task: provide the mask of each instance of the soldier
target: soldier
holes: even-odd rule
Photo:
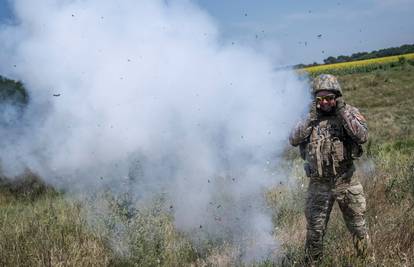
[[[321,259],[323,248],[323,240],[331,211],[335,201],[337,201],[348,229],[353,237],[353,242],[358,256],[366,257],[369,244],[369,238],[364,215],[366,208],[366,204],[362,185],[357,179],[352,177],[355,170],[353,160],[363,155],[361,144],[367,142],[368,132],[366,120],[356,108],[344,102],[340,85],[334,75],[322,74],[315,78],[312,83],[312,87],[314,99],[307,118],[297,124],[290,136],[289,140],[292,146],[299,146],[301,156],[305,161],[304,167],[307,175],[310,179],[305,212],[307,223],[307,232],[305,248],[307,262],[314,263]]]

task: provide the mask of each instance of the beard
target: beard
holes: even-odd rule
[[[318,104],[317,105],[318,110],[324,113],[333,113],[335,110],[335,105],[325,104],[326,105]]]

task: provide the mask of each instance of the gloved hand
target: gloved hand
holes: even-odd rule
[[[339,113],[344,109],[346,104],[345,103],[343,98],[341,97],[337,97],[336,100],[336,112]]]

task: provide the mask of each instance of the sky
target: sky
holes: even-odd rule
[[[321,62],[329,56],[348,55],[357,52],[368,51],[414,43],[414,20],[412,16],[414,9],[414,0],[350,0],[346,1],[298,0],[285,1],[265,0],[192,0],[210,15],[218,27],[223,42],[235,42],[261,50],[271,57],[278,58],[278,64],[284,65],[304,63]],[[7,0],[0,0],[0,23],[9,23],[13,16]]]

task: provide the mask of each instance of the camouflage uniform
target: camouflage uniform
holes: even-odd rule
[[[353,160],[362,154],[361,144],[367,141],[368,133],[366,121],[357,108],[343,103],[343,108],[331,113],[325,113],[318,111],[311,112],[306,119],[298,123],[292,132],[289,140],[292,145],[300,148],[301,157],[305,160],[305,172],[310,179],[305,213],[307,222],[306,253],[309,260],[315,261],[321,258],[323,247],[323,239],[334,202],[337,201],[342,212],[347,227],[353,236],[353,241],[359,255],[365,255],[369,243],[367,229],[364,217],[366,204],[362,186],[359,181],[352,177],[355,170]],[[331,90],[341,97],[342,93],[336,78],[330,75],[322,75],[315,79],[313,84],[314,94],[319,90]]]

